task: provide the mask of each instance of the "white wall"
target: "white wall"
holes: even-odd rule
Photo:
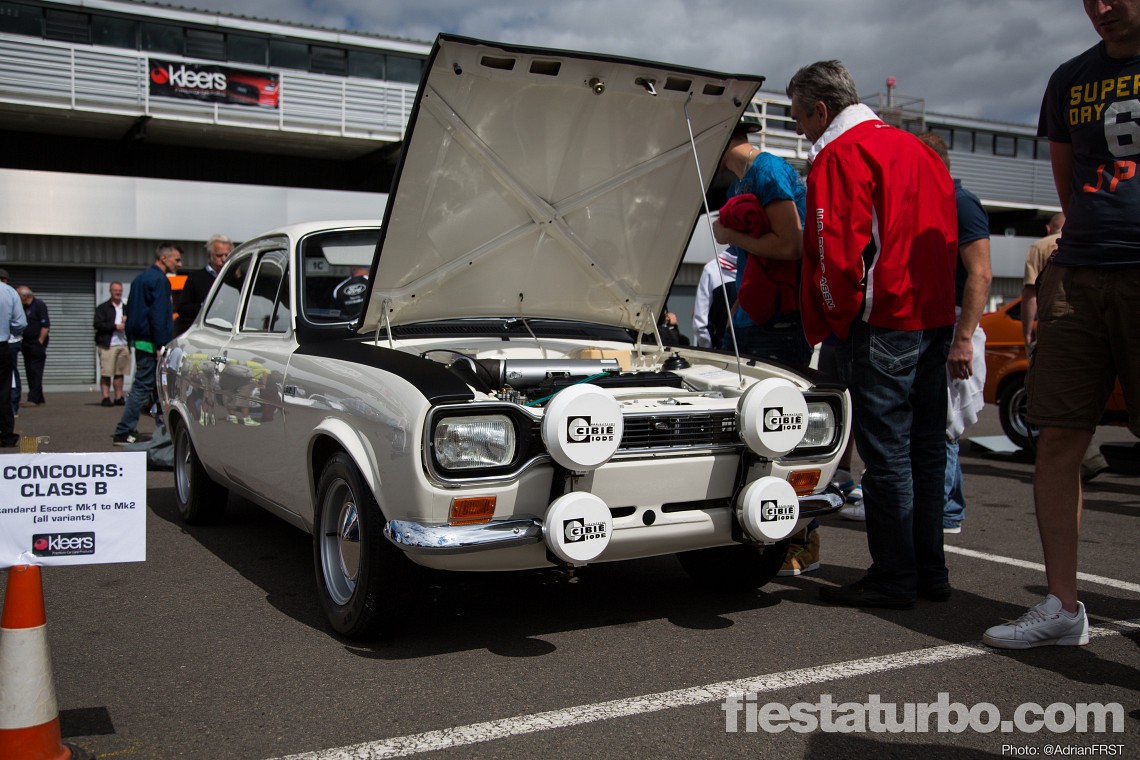
[[[204,225],[211,229],[225,229],[230,237],[240,241],[287,223],[328,219],[382,219],[387,194],[324,190],[0,169],[0,228],[8,233],[142,239],[199,239]]]

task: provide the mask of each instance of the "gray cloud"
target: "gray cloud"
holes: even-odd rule
[[[656,0],[652,3],[623,0],[563,0],[555,4],[528,0],[426,0],[409,4],[368,0],[192,0],[194,7],[255,17],[429,41],[442,31],[499,41],[546,47],[587,50],[767,77],[765,89],[781,91],[798,66],[820,59],[839,58],[850,68],[863,95],[883,91],[887,76],[897,76],[899,94],[923,98],[929,111],[1035,125],[1042,92],[1055,67],[1098,41],[1080,3],[1073,0],[961,0],[950,2],[917,2],[913,0],[819,0],[815,3],[743,0]]]

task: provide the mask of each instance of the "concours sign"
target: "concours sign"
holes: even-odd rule
[[[0,456],[0,567],[19,565],[50,566],[145,561],[146,477],[146,455],[143,451],[109,454],[25,454]]]
[[[163,97],[262,107],[275,109],[279,106],[280,84],[278,74],[235,69],[227,66],[183,63],[150,58],[148,62],[149,74],[149,92],[152,97]]]

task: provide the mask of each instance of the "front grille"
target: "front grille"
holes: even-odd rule
[[[735,412],[726,411],[713,413],[637,416],[629,416],[624,419],[624,431],[619,451],[633,451],[655,449],[669,449],[731,447],[741,444],[737,431]]]

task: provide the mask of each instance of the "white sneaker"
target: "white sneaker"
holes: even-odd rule
[[[983,642],[991,647],[1009,649],[1022,649],[1047,645],[1082,646],[1089,642],[1088,621],[1083,603],[1078,602],[1076,614],[1072,615],[1063,611],[1061,601],[1051,593],[1044,601],[1031,608],[1019,618],[1006,624],[994,626],[984,632]]]
[[[839,515],[846,519],[854,521],[866,521],[864,501],[861,499],[852,503],[845,504],[839,511]]]

